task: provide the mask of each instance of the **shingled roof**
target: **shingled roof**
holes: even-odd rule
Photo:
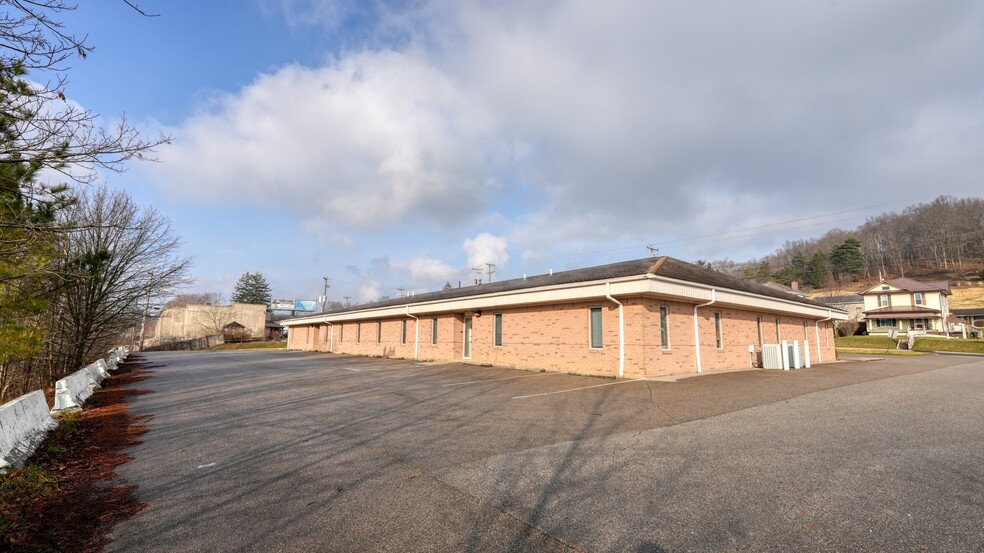
[[[938,291],[950,293],[949,281],[929,281],[927,282],[919,281],[906,277],[901,277],[888,281],[888,283],[904,290],[912,292],[921,292]]]
[[[669,257],[664,256],[657,258],[651,257],[579,269],[558,272],[477,285],[419,294],[407,297],[395,298],[328,311],[324,314],[335,314],[379,308],[408,305],[544,287],[614,279],[650,274],[722,289],[730,289],[817,307],[828,308],[828,306],[810,299],[795,296],[746,280]]]

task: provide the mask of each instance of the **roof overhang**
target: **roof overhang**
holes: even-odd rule
[[[820,320],[848,320],[848,313],[836,308],[817,306],[771,297],[646,274],[628,277],[501,292],[459,298],[410,303],[400,305],[349,311],[335,314],[327,313],[280,321],[286,327],[318,323],[328,323],[428,315],[447,313],[460,313],[536,305],[571,303],[605,299],[610,288],[611,296],[628,297],[654,297],[671,299],[691,303],[706,303],[712,299],[712,289],[715,305],[728,306],[757,311],[798,316]]]

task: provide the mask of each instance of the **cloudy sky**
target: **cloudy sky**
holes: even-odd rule
[[[323,0],[141,0],[136,4],[160,17],[143,18],[119,2],[85,3],[65,21],[72,32],[87,33],[96,53],[72,67],[70,98],[109,118],[123,113],[151,133],[168,132],[175,141],[158,152],[159,161],[104,178],[170,218],[195,260],[196,290],[229,294],[239,273],[260,270],[273,285],[275,297],[314,299],[329,275],[331,299],[371,300],[403,288],[423,291],[472,281],[471,267],[494,262],[497,280],[647,256],[647,244],[679,259],[748,259],[769,253],[787,240],[816,236],[835,226],[854,228],[869,216],[941,195],[981,195],[984,172],[984,3],[973,1],[706,0],[670,1],[431,0],[383,2]]]

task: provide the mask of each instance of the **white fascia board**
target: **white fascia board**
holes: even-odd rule
[[[650,292],[654,295],[679,299],[693,303],[704,303],[712,299],[711,289],[715,290],[714,299],[716,305],[727,305],[743,309],[797,315],[809,318],[825,319],[830,316],[834,320],[848,320],[848,313],[840,309],[807,305],[792,300],[788,300],[725,288],[721,288],[653,275],[648,275],[651,285]]]
[[[653,275],[642,275],[614,279],[517,290],[452,299],[408,304],[400,305],[354,311],[333,315],[329,314],[305,317],[281,322],[283,326],[290,326],[322,322],[337,322],[406,317],[408,313],[414,315],[422,315],[453,312],[462,312],[535,305],[582,302],[593,300],[603,300],[606,296],[606,284],[610,283],[612,296],[655,296],[691,302],[703,303],[710,300],[712,287]],[[819,319],[848,320],[847,312],[834,308],[809,306],[797,302],[726,289],[716,289],[716,303],[740,308],[796,315]]]

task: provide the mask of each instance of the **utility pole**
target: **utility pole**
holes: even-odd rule
[[[657,256],[659,252],[659,248],[656,247],[652,245],[648,245],[646,246],[650,253],[651,258],[652,257],[656,257]]]
[[[348,307],[351,305],[350,298],[351,300],[351,296],[344,296],[345,302],[345,306]]]
[[[474,284],[478,285],[482,283],[482,279],[481,277],[483,270],[484,269],[480,266],[476,267],[473,267],[472,269],[476,276],[474,280]]]
[[[328,302],[327,295],[327,291],[329,287],[329,277],[325,276],[323,278],[324,283],[323,294],[323,307],[322,312],[327,311]]]
[[[485,264],[487,267],[488,282],[491,283],[493,279],[492,278],[493,273],[495,272],[494,270],[495,264],[490,263],[486,262]]]
[[[406,297],[405,296],[405,294],[406,288],[400,287],[395,289],[399,292],[399,297],[402,298]]]

